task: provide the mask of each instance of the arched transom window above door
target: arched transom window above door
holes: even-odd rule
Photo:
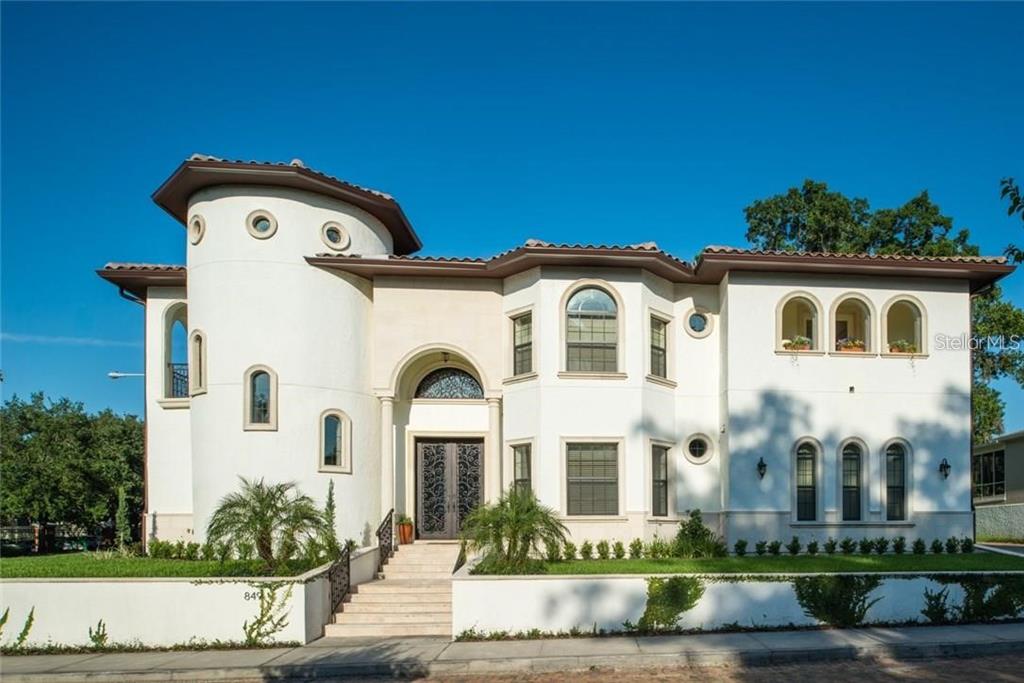
[[[428,372],[420,381],[414,393],[414,399],[484,399],[484,394],[480,382],[468,372],[460,368],[452,367],[442,367]]]

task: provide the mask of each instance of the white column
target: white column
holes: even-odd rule
[[[395,485],[395,475],[393,437],[394,424],[393,417],[393,397],[387,396],[380,396],[380,403],[381,466],[381,505],[380,518],[383,519],[387,512],[394,507]]]
[[[485,457],[485,486],[487,502],[493,502],[499,498],[502,491],[502,481],[503,475],[501,465],[501,455],[503,447],[501,440],[501,398],[488,398],[489,426]]]

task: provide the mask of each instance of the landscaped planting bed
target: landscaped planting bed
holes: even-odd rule
[[[255,577],[268,575],[260,560],[183,560],[124,555],[112,552],[85,552],[76,553],[0,558],[0,578],[143,578],[166,577]],[[276,576],[295,576],[314,568],[317,563],[304,560],[292,560],[284,563],[276,572]]]
[[[585,560],[548,562],[537,566],[537,573],[564,575],[624,574],[675,574],[696,573],[700,574],[721,573],[751,574],[760,573],[818,573],[863,572],[878,573],[911,572],[1024,571],[1024,558],[984,552],[979,552],[967,555],[941,555],[805,556],[698,558],[694,559],[672,558],[661,559]]]

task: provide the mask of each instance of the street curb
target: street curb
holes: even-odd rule
[[[980,640],[951,643],[947,642],[901,643],[892,645],[862,646],[845,645],[828,648],[803,649],[712,650],[659,654],[595,655],[456,660],[402,661],[392,663],[342,664],[311,663],[307,664],[253,667],[103,672],[48,672],[28,674],[0,674],[3,683],[37,683],[44,680],[56,683],[125,683],[131,681],[150,683],[169,681],[256,681],[325,680],[356,676],[382,676],[408,678],[437,675],[497,673],[540,673],[586,671],[611,671],[683,667],[758,666],[813,662],[868,660],[910,660],[940,658],[964,658],[1019,653],[1024,646],[1024,640]]]

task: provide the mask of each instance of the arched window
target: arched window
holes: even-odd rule
[[[907,450],[902,443],[896,442],[888,445],[885,452],[886,514],[887,521],[906,520],[906,472]]]
[[[872,352],[872,331],[871,310],[866,302],[856,297],[848,297],[840,300],[833,310],[832,333],[833,350],[841,352]]]
[[[857,443],[847,443],[842,450],[842,521],[861,521],[862,480],[862,449]]]
[[[884,351],[891,353],[924,353],[923,317],[921,308],[915,303],[906,299],[901,299],[891,303],[887,306],[884,326],[885,330]]]
[[[784,300],[777,313],[776,350],[803,351],[820,350],[819,335],[819,306],[810,296],[799,294]]]
[[[324,412],[321,417],[321,432],[319,462],[319,469],[323,471],[345,473],[351,473],[351,457],[350,453],[351,435],[351,421],[343,411],[331,409]]]
[[[817,448],[812,442],[804,441],[799,444],[796,451],[796,463],[795,472],[797,516],[797,521],[815,521],[817,517]]]
[[[277,376],[271,369],[265,366],[260,365],[252,367],[246,371],[244,378],[245,400],[245,416],[244,429],[249,430],[277,430]]]
[[[618,330],[617,307],[613,298],[605,291],[596,287],[586,287],[574,292],[566,306],[566,370],[572,372],[586,372],[613,373],[618,371]]]
[[[478,380],[466,371],[455,367],[442,367],[429,372],[418,384],[414,397],[426,399],[484,399],[482,388]]]
[[[199,330],[194,330],[190,337],[189,360],[189,376],[190,395],[194,396],[200,394],[205,393],[207,386],[206,340],[203,332]]]
[[[164,398],[175,399],[188,399],[190,388],[188,358],[187,307],[183,301],[168,307],[165,314],[164,362]]]

